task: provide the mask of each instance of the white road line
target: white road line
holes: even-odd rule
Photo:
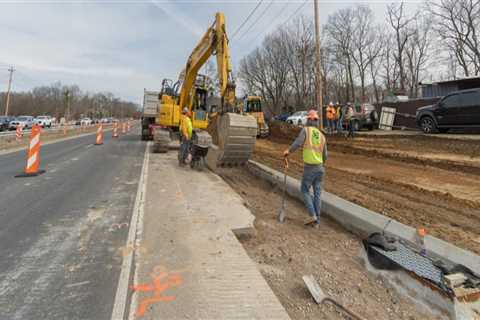
[[[133,248],[136,243],[136,238],[140,239],[143,228],[144,207],[146,191],[146,185],[148,170],[149,153],[150,147],[150,142],[148,142],[145,150],[144,159],[139,182],[133,211],[130,224],[126,246],[128,248]],[[120,275],[117,287],[111,318],[111,320],[124,320],[126,310],[128,295],[129,281],[131,273],[133,259],[135,250],[129,250],[128,254],[124,256]]]

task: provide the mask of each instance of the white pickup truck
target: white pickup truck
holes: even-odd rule
[[[52,118],[49,116],[37,116],[34,121],[35,123],[43,128],[47,128],[46,127],[50,128],[52,125]]]

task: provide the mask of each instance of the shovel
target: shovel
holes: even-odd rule
[[[278,221],[281,223],[283,223],[285,219],[286,211],[286,189],[287,173],[288,165],[289,167],[288,159],[286,156],[284,159],[284,181],[283,188],[282,205],[279,211],[278,216]]]
[[[365,320],[365,319],[357,315],[349,310],[332,298],[326,295],[323,291],[318,283],[312,275],[307,275],[302,277],[303,280],[312,296],[317,304],[321,304],[325,302],[329,302],[338,308],[348,316],[352,319],[359,320]]]

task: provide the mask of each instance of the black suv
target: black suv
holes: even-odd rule
[[[443,133],[453,128],[480,128],[480,88],[458,91],[450,94],[444,97],[434,105],[427,106],[417,109],[416,118],[417,125],[421,128],[424,133],[434,133],[439,132]]]

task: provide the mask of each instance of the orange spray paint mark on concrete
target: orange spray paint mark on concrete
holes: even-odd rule
[[[170,274],[167,272],[157,270],[160,268],[155,268],[151,275],[152,279],[152,283],[147,283],[136,285],[131,287],[134,291],[139,292],[151,292],[154,294],[147,298],[141,300],[138,308],[136,312],[136,316],[142,316],[146,313],[147,309],[151,304],[159,302],[170,302],[175,300],[177,296],[171,295],[164,295],[164,292],[172,287],[176,287],[182,283],[182,277],[177,274]]]

